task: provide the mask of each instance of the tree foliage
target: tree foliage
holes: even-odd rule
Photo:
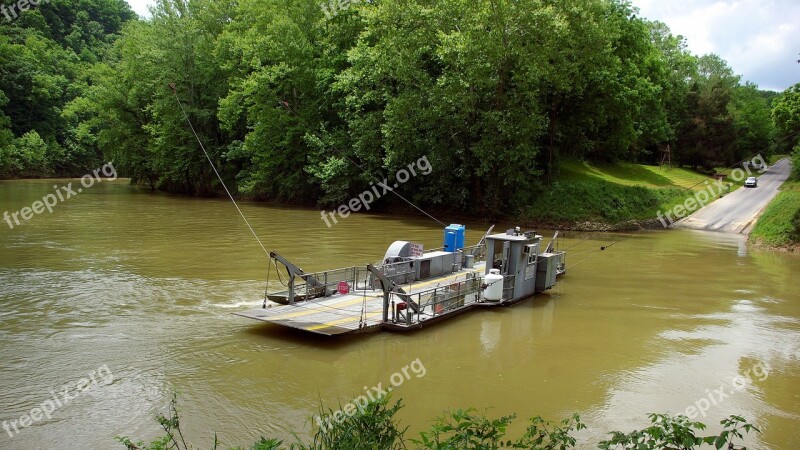
[[[108,58],[117,36],[124,24],[135,17],[130,8],[123,0],[51,0],[21,13],[12,22],[3,17],[0,27],[0,176],[38,176],[83,174],[87,168],[96,167],[103,154],[93,141],[79,128],[83,118],[68,113],[68,104],[83,94],[89,87],[87,74],[97,62]]]
[[[348,3],[327,16],[316,0],[242,0],[237,2],[158,0],[147,20],[135,20],[122,0],[57,0],[24,14],[1,34],[0,147],[5,174],[21,175],[9,161],[9,145],[34,129],[56,157],[46,173],[74,171],[101,155],[114,161],[123,173],[153,188],[199,195],[215,194],[220,188],[182,113],[176,95],[223,178],[245,196],[336,206],[424,155],[436,172],[399,188],[400,194],[416,203],[473,212],[519,212],[550,179],[560,158],[658,163],[663,149],[671,145],[678,163],[707,168],[729,164],[768,148],[773,127],[769,117],[769,97],[734,74],[721,57],[690,55],[683,37],[673,35],[665,24],[644,19],[627,0],[389,0]]]
[[[777,145],[779,153],[791,153],[791,157],[793,168],[793,173],[796,178],[800,178],[800,82],[786,90],[775,102],[772,112],[772,116],[778,136],[777,141]]]

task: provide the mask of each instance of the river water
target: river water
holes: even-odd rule
[[[153,414],[165,410],[172,392],[177,390],[186,438],[195,446],[210,449],[215,431],[224,446],[247,445],[263,435],[293,441],[292,432],[306,437],[320,402],[335,409],[380,383],[385,388],[406,365],[406,375],[393,394],[406,404],[399,417],[413,437],[446,409],[475,407],[493,416],[518,414],[510,434],[518,434],[529,416],[564,419],[576,411],[590,427],[579,434],[580,448],[590,448],[610,430],[644,428],[649,412],[685,413],[690,406],[705,410],[695,418],[717,433],[719,420],[731,414],[745,415],[763,431],[745,441],[753,448],[791,449],[800,447],[800,257],[749,249],[741,237],[684,230],[602,235],[567,234],[560,247],[569,247],[568,273],[553,290],[506,309],[478,310],[411,334],[378,333],[338,339],[318,338],[231,315],[260,305],[267,276],[266,258],[230,202],[153,194],[120,181],[99,183],[14,228],[0,221],[0,419],[8,430],[0,431],[0,448],[122,448],[113,439],[121,434],[148,440],[160,434]],[[442,227],[431,219],[357,214],[328,229],[316,210],[243,203],[242,208],[268,249],[280,252],[308,272],[377,261],[395,238],[421,242],[428,248],[441,246]],[[16,212],[73,180],[0,182],[0,211]],[[486,225],[468,224],[467,243],[477,242]],[[618,242],[603,252],[599,246]],[[45,415],[31,410],[53,409]]]

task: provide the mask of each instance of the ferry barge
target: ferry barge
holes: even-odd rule
[[[499,234],[491,234],[493,226],[474,247],[464,247],[465,226],[455,224],[444,228],[444,248],[424,251],[422,245],[406,241],[396,241],[389,247],[380,263],[311,273],[307,273],[274,251],[270,255],[274,266],[282,265],[288,277],[285,281],[286,290],[270,293],[268,287],[262,308],[235,313],[240,316],[323,335],[331,336],[383,330],[410,331],[455,316],[475,308],[506,306],[552,288],[566,271],[566,252],[554,250],[558,236],[557,232],[546,248],[542,249],[542,236],[533,231],[523,232],[518,227]]]

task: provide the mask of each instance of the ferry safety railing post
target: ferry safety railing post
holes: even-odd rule
[[[405,311],[406,317],[406,322],[407,326],[411,326],[411,325],[413,321],[413,313],[409,307],[410,302],[407,300],[411,300],[410,296],[407,297],[405,304],[406,302],[406,307]],[[417,313],[417,322],[419,322],[419,311],[422,309],[420,308]]]
[[[420,294],[417,294],[417,303],[419,307],[417,311],[417,322],[418,324],[422,322],[421,314],[424,309],[424,308],[421,304],[422,300],[421,296],[421,292]],[[434,313],[435,311],[435,307],[431,307],[434,308]]]
[[[392,314],[395,319],[394,322],[399,322],[402,320],[403,325],[409,326],[411,317],[409,313],[409,309],[407,306],[409,303],[411,295],[407,294],[400,294],[396,293],[394,294],[397,298],[397,301],[392,300]],[[401,305],[406,304],[405,309],[401,309]]]

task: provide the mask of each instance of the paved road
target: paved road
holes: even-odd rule
[[[758,188],[742,188],[722,198],[699,210],[690,216],[678,222],[673,226],[678,227],[723,232],[749,234],[759,215],[776,195],[781,184],[788,179],[791,169],[789,159],[783,159],[771,167],[763,174],[758,177]]]

